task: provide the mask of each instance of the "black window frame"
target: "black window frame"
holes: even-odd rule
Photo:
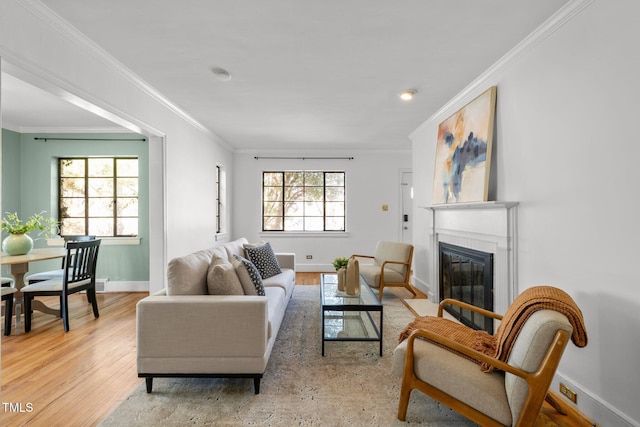
[[[262,184],[261,231],[267,233],[285,233],[289,232],[304,233],[347,232],[347,179],[345,170],[268,170],[263,172],[262,177]],[[322,200],[323,208],[322,221],[323,225],[322,230],[313,230],[305,228],[306,223],[305,218],[310,218],[314,216],[304,214],[295,216],[286,214],[285,204],[289,201],[285,200],[286,188],[292,186],[287,186],[284,178],[286,173],[323,173],[322,186]],[[344,194],[342,215],[327,215],[327,187],[337,187],[333,185],[327,185],[327,174],[342,174],[342,186],[336,186],[342,188]],[[280,194],[282,195],[281,200],[265,200],[265,187],[279,187],[273,185],[265,186],[265,178],[267,174],[282,174],[282,182]],[[269,215],[268,218],[281,218],[281,227],[278,229],[265,229],[266,220],[265,211],[265,205],[270,202],[275,202],[282,203],[282,211],[281,215]],[[286,217],[299,217],[303,218],[303,230],[286,230]],[[327,218],[342,218],[343,229],[337,229],[327,228]],[[307,200],[302,200],[303,205]],[[308,186],[302,185],[306,188]]]
[[[217,165],[216,166],[215,178],[216,198],[216,233],[218,234],[222,232],[221,215],[221,166]]]
[[[58,170],[58,219],[60,223],[60,236],[66,235],[63,231],[63,220],[66,218],[82,218],[80,217],[72,217],[65,214],[64,209],[63,199],[72,197],[62,197],[62,187],[63,179],[69,177],[62,177],[62,171],[63,167],[62,162],[66,160],[73,161],[85,161],[84,179],[85,187],[84,197],[85,201],[84,212],[84,233],[75,232],[71,234],[95,235],[99,237],[139,237],[139,228],[140,224],[139,207],[140,198],[139,189],[139,168],[136,177],[127,175],[118,175],[117,160],[135,160],[139,162],[138,156],[75,156],[73,157],[60,157],[57,162]],[[113,162],[113,195],[113,204],[112,211],[113,215],[107,218],[112,218],[113,222],[113,234],[109,235],[100,235],[90,232],[89,227],[89,219],[92,218],[89,214],[89,200],[96,197],[90,197],[87,190],[89,179],[89,160],[94,160],[97,159],[107,159]],[[136,196],[127,195],[126,199],[137,199],[138,203],[138,215],[134,216],[128,216],[118,215],[118,191],[117,180],[120,178],[136,178],[138,181],[138,192]],[[138,234],[118,234],[118,220],[123,218],[136,218],[138,225]]]

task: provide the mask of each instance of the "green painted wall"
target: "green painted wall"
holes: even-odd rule
[[[20,186],[15,184],[19,182],[21,174],[20,147],[20,134],[9,130],[2,129],[2,212],[4,217],[4,212],[18,212],[20,209]]]
[[[143,138],[138,134],[21,134],[2,129],[2,211],[16,211],[23,217],[43,211],[57,216],[57,158],[79,156],[117,156],[130,155],[137,156],[139,160],[139,229],[140,245],[101,245],[97,271],[97,277],[120,282],[149,281],[149,170],[148,141],[96,141],[90,139],[97,138],[119,139],[136,138]],[[59,268],[59,261],[39,261],[30,265],[30,272],[36,272]],[[74,138],[74,140],[52,141],[35,140],[36,137]],[[46,247],[46,240],[40,239],[35,241],[35,247]],[[2,276],[7,275],[7,270],[3,267]]]

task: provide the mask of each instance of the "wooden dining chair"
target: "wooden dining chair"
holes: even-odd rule
[[[59,269],[46,271],[33,274],[27,276],[24,281],[28,284],[31,284],[36,282],[62,278],[63,275],[65,259],[63,257],[61,268]],[[97,237],[94,235],[67,235],[63,237],[65,243],[65,247],[68,242],[79,241],[88,241],[93,240]]]
[[[5,302],[5,318],[4,335],[9,336],[11,333],[11,326],[13,314],[13,306],[14,294],[18,290],[16,288],[9,286],[4,286],[4,280],[3,285],[0,289],[1,300]]]
[[[62,277],[34,283],[21,288],[24,297],[25,311],[25,332],[31,331],[32,301],[37,296],[60,296],[60,314],[62,318],[65,332],[69,332],[69,321],[68,296],[86,289],[89,301],[92,305],[94,316],[99,317],[96,295],[95,282],[95,274],[99,248],[101,242],[100,238],[89,241],[76,241],[67,243]]]

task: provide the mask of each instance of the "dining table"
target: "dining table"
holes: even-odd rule
[[[8,270],[14,280],[14,285],[18,291],[14,293],[15,305],[15,330],[18,335],[21,330],[21,313],[23,305],[23,296],[21,290],[25,285],[24,280],[25,275],[29,270],[29,263],[34,262],[59,258],[64,258],[67,251],[63,248],[37,248],[32,250],[28,253],[23,255],[8,255],[3,252],[0,255],[0,265],[8,265]],[[60,317],[60,310],[52,308],[37,300],[33,300],[32,309]]]

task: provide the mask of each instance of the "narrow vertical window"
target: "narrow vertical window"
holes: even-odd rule
[[[215,175],[216,184],[215,182],[216,196],[216,233],[221,233],[222,230],[221,225],[221,170],[220,166],[216,166]]]

